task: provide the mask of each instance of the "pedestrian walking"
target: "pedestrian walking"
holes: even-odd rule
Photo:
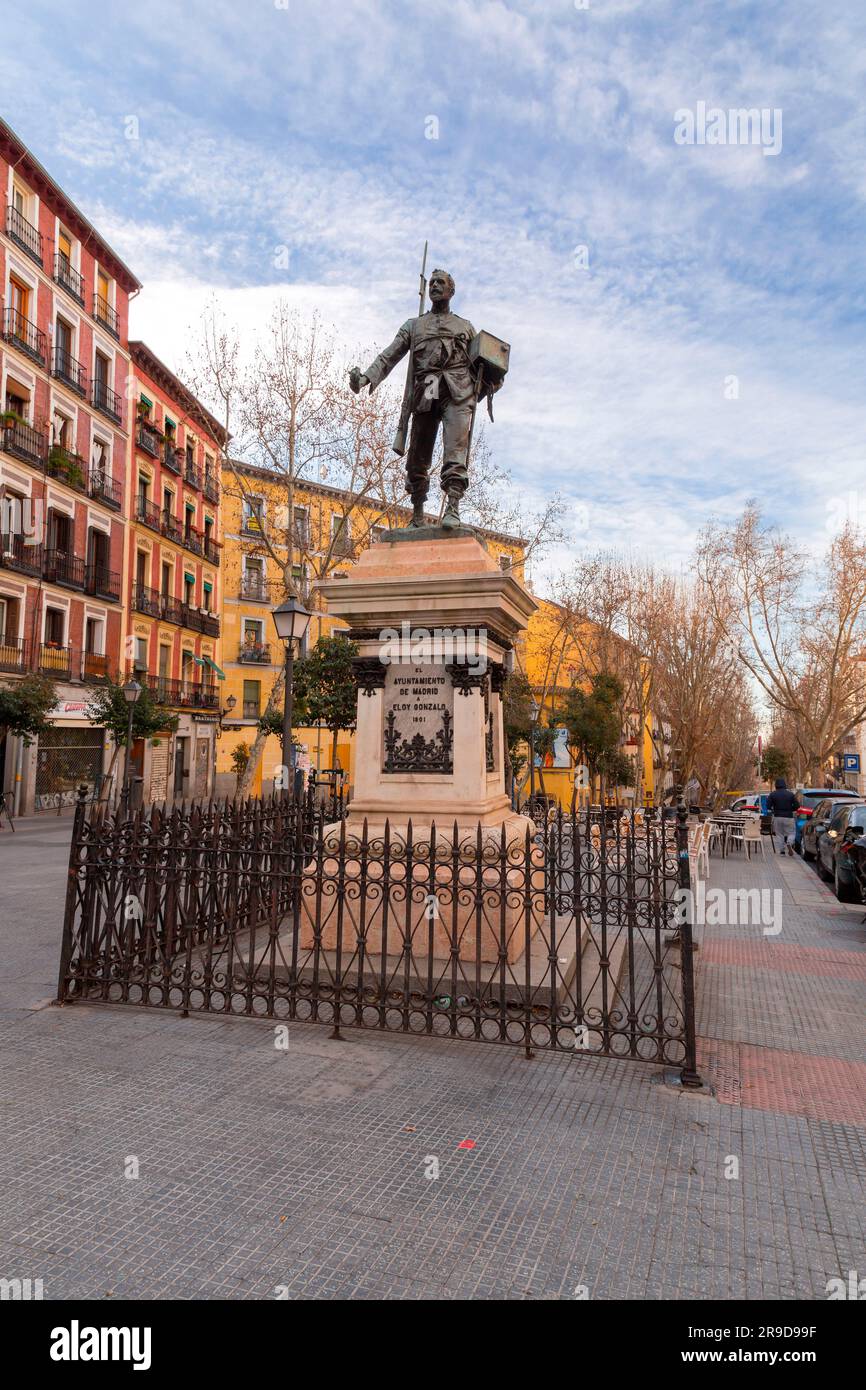
[[[795,816],[800,804],[797,795],[788,789],[784,778],[776,778],[774,791],[770,793],[767,803],[769,812],[773,817],[773,835],[782,837],[782,853],[786,852],[793,856],[795,839]]]

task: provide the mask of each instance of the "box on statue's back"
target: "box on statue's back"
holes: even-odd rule
[[[364,929],[366,950],[391,952],[406,914],[406,879],[412,879],[410,920],[432,893],[451,906],[425,919],[424,932],[436,956],[448,956],[459,932],[461,957],[480,960],[517,959],[527,934],[513,929],[527,910],[527,887],[535,911],[544,873],[526,872],[534,862],[531,821],[514,813],[505,788],[503,689],[514,646],[537,604],[511,573],[504,572],[469,528],[393,532],[366,551],[346,578],[318,582],[330,614],[345,621],[359,652],[354,663],[358,685],[354,793],[346,821],[327,828],[333,854],[324,870],[338,880],[355,875],[362,858],[371,861],[365,882],[368,914]],[[334,948],[336,915],[314,927],[306,902],[307,936],[318,930],[325,950]],[[489,918],[479,916],[477,887],[482,883],[503,899]],[[373,886],[388,824],[388,892]],[[466,895],[455,892],[457,878],[475,886]],[[391,942],[382,942],[382,927],[391,915]],[[488,865],[477,870],[479,848]],[[411,821],[412,842],[407,855],[406,843]]]

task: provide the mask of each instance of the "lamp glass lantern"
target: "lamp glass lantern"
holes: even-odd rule
[[[283,641],[301,641],[306,633],[312,614],[307,610],[293,596],[275,609],[272,615],[278,635]]]
[[[142,692],[142,686],[134,679],[132,679],[123,686],[123,692],[126,702],[131,706],[137,702]]]

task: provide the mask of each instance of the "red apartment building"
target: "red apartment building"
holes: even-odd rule
[[[132,753],[137,775],[142,776],[144,799],[153,800],[210,796],[214,788],[215,753],[220,714],[219,682],[224,678],[219,665],[220,609],[220,461],[226,441],[225,431],[145,344],[129,342],[134,386],[130,408],[134,411],[133,466],[130,472],[130,540],[125,581],[128,595],[129,651],[128,671],[179,718],[175,735],[136,745]]]
[[[10,737],[0,746],[0,789],[13,792],[20,811],[43,807],[59,794],[71,801],[77,782],[92,782],[105,765],[105,731],[93,728],[83,715],[91,685],[123,669],[123,589],[131,401],[127,401],[130,362],[127,347],[128,301],[141,285],[10,128],[0,120],[0,678],[9,679],[36,670],[54,678],[59,695],[52,730],[28,750]]]

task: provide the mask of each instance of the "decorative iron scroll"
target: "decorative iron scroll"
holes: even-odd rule
[[[366,696],[372,696],[377,689],[383,689],[386,681],[387,667],[377,658],[362,658],[353,660],[353,670],[359,691]]]
[[[486,692],[488,681],[488,668],[479,671],[468,665],[462,664],[446,665],[446,670],[451,679],[453,687],[463,696],[468,696],[473,688],[479,689],[482,693]]]
[[[443,713],[443,727],[437,731],[432,739],[426,739],[420,732],[410,739],[402,737],[395,723],[395,714],[392,709],[387,715],[384,739],[385,743],[385,757],[383,771],[387,773],[406,772],[453,773],[453,732],[451,715],[447,711]]]
[[[502,694],[504,690],[507,677],[507,672],[503,663],[489,663],[491,689],[494,694]]]

